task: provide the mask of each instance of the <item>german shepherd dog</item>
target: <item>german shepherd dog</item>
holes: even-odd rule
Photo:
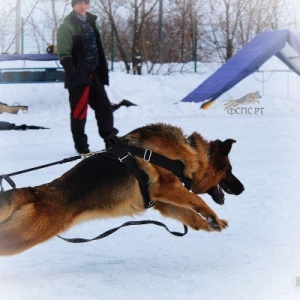
[[[130,170],[119,161],[110,159],[97,154],[86,158],[60,177],[49,183],[33,187],[21,188],[9,190],[0,194],[0,255],[11,255],[19,253],[51,238],[66,230],[75,224],[96,218],[127,216],[142,213],[145,209],[143,195],[137,180]],[[244,190],[242,183],[231,173],[232,168],[227,157],[235,140],[229,139],[223,142],[219,140],[209,142],[203,139],[200,134],[196,132],[186,137],[180,128],[166,124],[158,123],[139,128],[118,139],[127,145],[150,150],[172,160],[178,160],[182,162],[184,175],[191,180],[190,190],[184,187],[180,179],[171,172],[142,158],[134,157],[139,169],[146,173],[149,179],[148,184],[149,197],[156,203],[151,207],[157,210],[163,215],[174,219],[196,230],[215,231],[220,231],[227,227],[227,221],[219,219],[216,214],[197,194],[209,193],[217,203],[224,204],[224,194],[222,190],[228,193],[238,195]]]

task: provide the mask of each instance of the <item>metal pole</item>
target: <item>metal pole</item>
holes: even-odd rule
[[[289,99],[289,71],[287,74],[287,99]]]
[[[21,35],[21,54],[24,54],[24,20],[22,17]]]
[[[262,83],[263,81],[263,97],[265,93],[265,88],[264,81],[265,83],[264,76],[265,71],[262,71],[263,78]]]
[[[113,24],[111,24],[111,71],[115,70],[114,69],[114,31]]]
[[[162,65],[163,60],[162,57],[162,46],[163,40],[162,42],[163,36],[163,28],[162,30],[163,24],[163,0],[159,0],[159,18],[158,31],[159,49],[159,61]]]
[[[20,53],[20,49],[21,31],[21,0],[17,0],[16,3],[16,17],[15,30],[16,34],[15,47],[15,53]]]
[[[195,17],[194,28],[194,47],[193,51],[194,55],[193,54],[194,58],[194,72],[197,72],[197,51],[198,45],[197,41],[198,43],[197,36],[197,21]]]

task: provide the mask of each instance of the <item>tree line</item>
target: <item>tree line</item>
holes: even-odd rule
[[[291,7],[287,7],[284,0],[148,0],[91,0],[90,5],[90,12],[98,15],[98,24],[106,54],[109,60],[122,61],[126,70],[141,74],[141,64],[146,65],[149,73],[153,70],[154,65],[166,63],[186,63],[191,61],[210,62],[224,62],[251,40],[256,34],[266,30],[285,29],[287,24],[291,24],[296,18]],[[63,19],[71,10],[70,0],[37,0],[33,5],[27,5],[26,17],[23,17],[22,37],[34,44],[36,53],[45,53],[48,44],[56,45],[56,32]],[[14,39],[13,11],[16,8],[12,6],[10,11],[6,9],[0,18],[0,42],[1,52],[11,52]],[[26,4],[26,0],[21,1]]]

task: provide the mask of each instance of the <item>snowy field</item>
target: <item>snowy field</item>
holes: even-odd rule
[[[232,138],[237,140],[230,155],[234,174],[244,183],[245,191],[239,196],[227,195],[225,205],[217,206],[207,194],[202,196],[219,216],[229,221],[229,228],[221,233],[196,232],[192,230],[183,238],[171,236],[164,229],[152,225],[124,228],[103,240],[84,244],[70,244],[56,238],[18,255],[10,257],[0,257],[0,297],[5,300],[58,299],[144,300],[253,299],[300,299],[300,181],[300,78],[296,74],[279,72],[252,75],[222,96],[208,110],[200,110],[197,103],[177,103],[196,87],[212,72],[207,66],[199,70],[200,74],[189,73],[152,76],[154,75],[135,76],[116,71],[110,74],[111,85],[107,89],[111,101],[115,103],[126,98],[139,106],[126,108],[122,107],[114,113],[116,126],[122,135],[140,126],[157,122],[165,122],[181,127],[187,135],[196,130],[209,140]],[[48,130],[0,131],[0,175],[52,162],[76,155],[69,128],[69,108],[67,92],[61,83],[43,84],[0,85],[0,101],[11,105],[17,102],[30,107],[27,114],[0,114],[0,120],[14,123],[50,127]],[[38,185],[54,180],[78,162],[74,162],[12,177],[18,187]],[[111,228],[119,226],[131,218],[92,221],[76,226],[62,236],[91,238]],[[229,114],[224,108],[224,101],[234,99],[258,90],[263,98],[246,114]],[[98,136],[93,112],[89,110],[87,130],[91,150],[101,150],[105,146]],[[133,220],[151,219],[164,222],[171,230],[182,231],[182,225],[172,220],[163,218],[156,212],[150,210]],[[275,58],[263,67],[269,70],[284,68]]]

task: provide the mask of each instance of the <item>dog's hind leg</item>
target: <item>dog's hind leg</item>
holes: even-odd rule
[[[12,190],[1,195],[0,208],[0,215],[1,219],[0,226],[0,255],[11,255],[19,253],[47,240],[56,235],[60,232],[66,230],[72,223],[73,213],[67,214],[65,207],[61,206],[61,202],[58,193],[53,193],[49,197],[49,191],[46,193],[34,188],[26,188],[22,189]]]
[[[165,203],[157,201],[153,207],[153,208],[157,210],[163,215],[166,217],[169,217],[179,221],[184,224],[196,230],[214,231],[216,229],[211,225],[213,224],[208,223],[206,219],[203,218],[193,210],[180,207],[167,203]],[[227,222],[222,220],[223,223],[225,228],[227,226]]]
[[[28,203],[28,199],[31,199],[30,195],[31,193],[30,188],[21,188],[23,189],[9,190],[1,194],[0,195],[0,224],[7,219],[20,207],[26,203]]]

